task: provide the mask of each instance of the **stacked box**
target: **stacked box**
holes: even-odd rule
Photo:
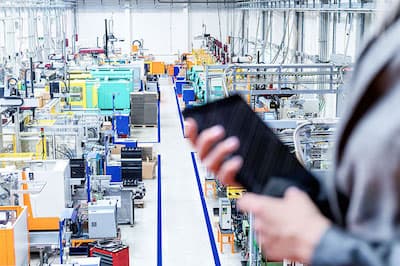
[[[135,92],[131,94],[131,120],[133,125],[156,125],[158,117],[158,101],[157,96],[159,95],[155,92]]]
[[[144,125],[155,125],[157,124],[158,112],[158,94],[155,92],[146,92],[148,93],[144,93]]]
[[[144,94],[141,92],[135,92],[130,94],[131,108],[131,123],[134,125],[143,125],[144,123]]]

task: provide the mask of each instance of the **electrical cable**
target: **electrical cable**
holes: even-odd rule
[[[64,155],[67,159],[71,159],[71,157],[69,157],[69,155],[59,150],[56,150],[57,153]]]
[[[254,57],[257,57],[257,49],[258,37],[259,27],[261,16],[261,12],[259,12],[257,20],[256,34],[255,37],[254,52]]]
[[[263,55],[264,62],[265,60],[265,53],[267,44],[267,40],[263,38],[263,44],[262,49],[264,57]],[[272,28],[269,20],[267,20],[268,26],[267,25],[267,30],[265,34],[265,38],[267,36],[269,36],[271,28]]]
[[[219,38],[222,42],[222,34],[221,25],[220,12],[219,3],[218,6],[217,10],[218,20],[219,28],[220,38]]]
[[[273,59],[271,61],[272,64],[274,64],[279,56],[280,53],[283,47],[285,41],[287,29],[288,21],[288,17],[290,16],[286,16],[285,19],[284,23],[285,25],[283,34],[282,39],[277,52]]]
[[[345,36],[344,38],[345,42],[345,46],[344,55],[347,56],[348,49],[350,41],[350,38],[352,30],[353,22],[353,18],[352,14],[348,13],[346,16],[345,31]]]
[[[300,141],[300,131],[306,126],[311,125],[313,124],[309,121],[308,121],[299,125],[295,130],[293,134],[293,140],[295,151],[295,155],[299,162],[304,166],[305,166],[304,153],[303,153]]]
[[[292,17],[293,22],[292,23],[292,27],[289,34],[288,38],[288,42],[287,44],[285,53],[283,54],[283,58],[281,62],[281,64],[284,64],[285,63],[289,52],[290,44],[291,39],[293,31],[295,27],[295,21],[296,21],[294,17],[294,13],[293,15],[293,19]],[[288,16],[289,18],[290,16],[290,11]],[[288,22],[288,29],[289,27],[289,20]]]

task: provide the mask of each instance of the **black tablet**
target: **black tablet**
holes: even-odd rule
[[[226,137],[235,136],[239,138],[240,142],[240,149],[233,155],[240,155],[243,159],[243,165],[236,177],[238,183],[251,192],[273,196],[282,197],[286,189],[291,186],[295,186],[304,191],[316,202],[320,192],[320,183],[314,176],[299,163],[294,154],[290,153],[289,148],[283,144],[271,129],[255,114],[244,100],[238,95],[235,95],[201,106],[189,108],[184,110],[183,115],[186,118],[191,117],[197,122],[199,133],[205,129],[216,125],[220,125],[224,127],[226,132]]]

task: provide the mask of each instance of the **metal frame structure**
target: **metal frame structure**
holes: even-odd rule
[[[318,0],[300,0],[302,1],[294,0],[258,0],[254,1],[249,1],[237,3],[235,7],[240,9],[249,10],[278,11],[285,11],[308,12],[340,12],[363,13],[371,13],[376,11],[376,7],[374,3],[361,1],[362,2],[349,0],[350,1],[334,1],[330,0],[326,1]]]
[[[293,64],[281,65],[259,64],[239,64],[235,65],[209,65],[205,66],[206,80],[206,102],[212,96],[213,92],[210,79],[219,78],[223,80],[225,96],[232,92],[247,95],[266,95],[295,94],[336,94],[340,92],[340,88],[343,83],[342,72],[343,67],[330,64]],[[274,84],[276,89],[266,89],[254,90],[252,85],[266,85],[269,84]],[[226,81],[229,75],[231,81],[229,89]],[[281,90],[286,87],[296,88],[291,90]],[[243,86],[251,87],[244,91]],[[311,79],[302,79],[306,77]]]
[[[72,7],[76,6],[77,2],[76,0],[14,0],[10,1],[1,1],[0,4],[0,8],[46,8],[44,9],[51,8],[65,8]]]

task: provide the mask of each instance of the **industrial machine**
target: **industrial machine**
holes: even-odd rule
[[[13,206],[0,207],[0,265],[5,266],[24,266],[29,264],[30,257],[29,248],[28,219],[27,207]]]
[[[29,227],[30,231],[57,230],[59,229],[59,220],[65,208],[72,205],[71,197],[70,182],[70,172],[69,161],[65,160],[56,160],[52,161],[48,160],[47,161],[37,162],[31,162],[28,169],[21,174],[27,175],[30,180],[45,182],[46,185],[41,192],[33,197],[25,194],[24,198],[26,202],[29,197],[33,215],[29,217]]]
[[[119,115],[114,115],[113,118],[114,129],[118,137],[123,137],[125,138],[130,136],[130,124],[131,126],[130,120],[130,116],[127,114],[117,114]]]
[[[94,202],[90,202],[88,205],[88,218],[89,230],[88,228],[89,237],[93,239],[102,238],[117,238],[117,202],[112,199],[108,200],[101,200]]]
[[[18,173],[12,172],[8,172],[10,173],[2,173],[0,176],[0,206],[6,206],[19,205],[14,201],[18,201],[17,200],[13,194],[13,191],[15,191],[19,189],[19,177]]]
[[[219,208],[220,212],[219,219],[219,225],[221,230],[231,230],[232,228],[232,221],[231,204],[230,200],[227,198],[220,198],[219,201]]]
[[[137,186],[138,182],[142,182],[142,151],[138,148],[133,148],[125,147],[121,149],[121,170],[122,182],[124,186]]]

